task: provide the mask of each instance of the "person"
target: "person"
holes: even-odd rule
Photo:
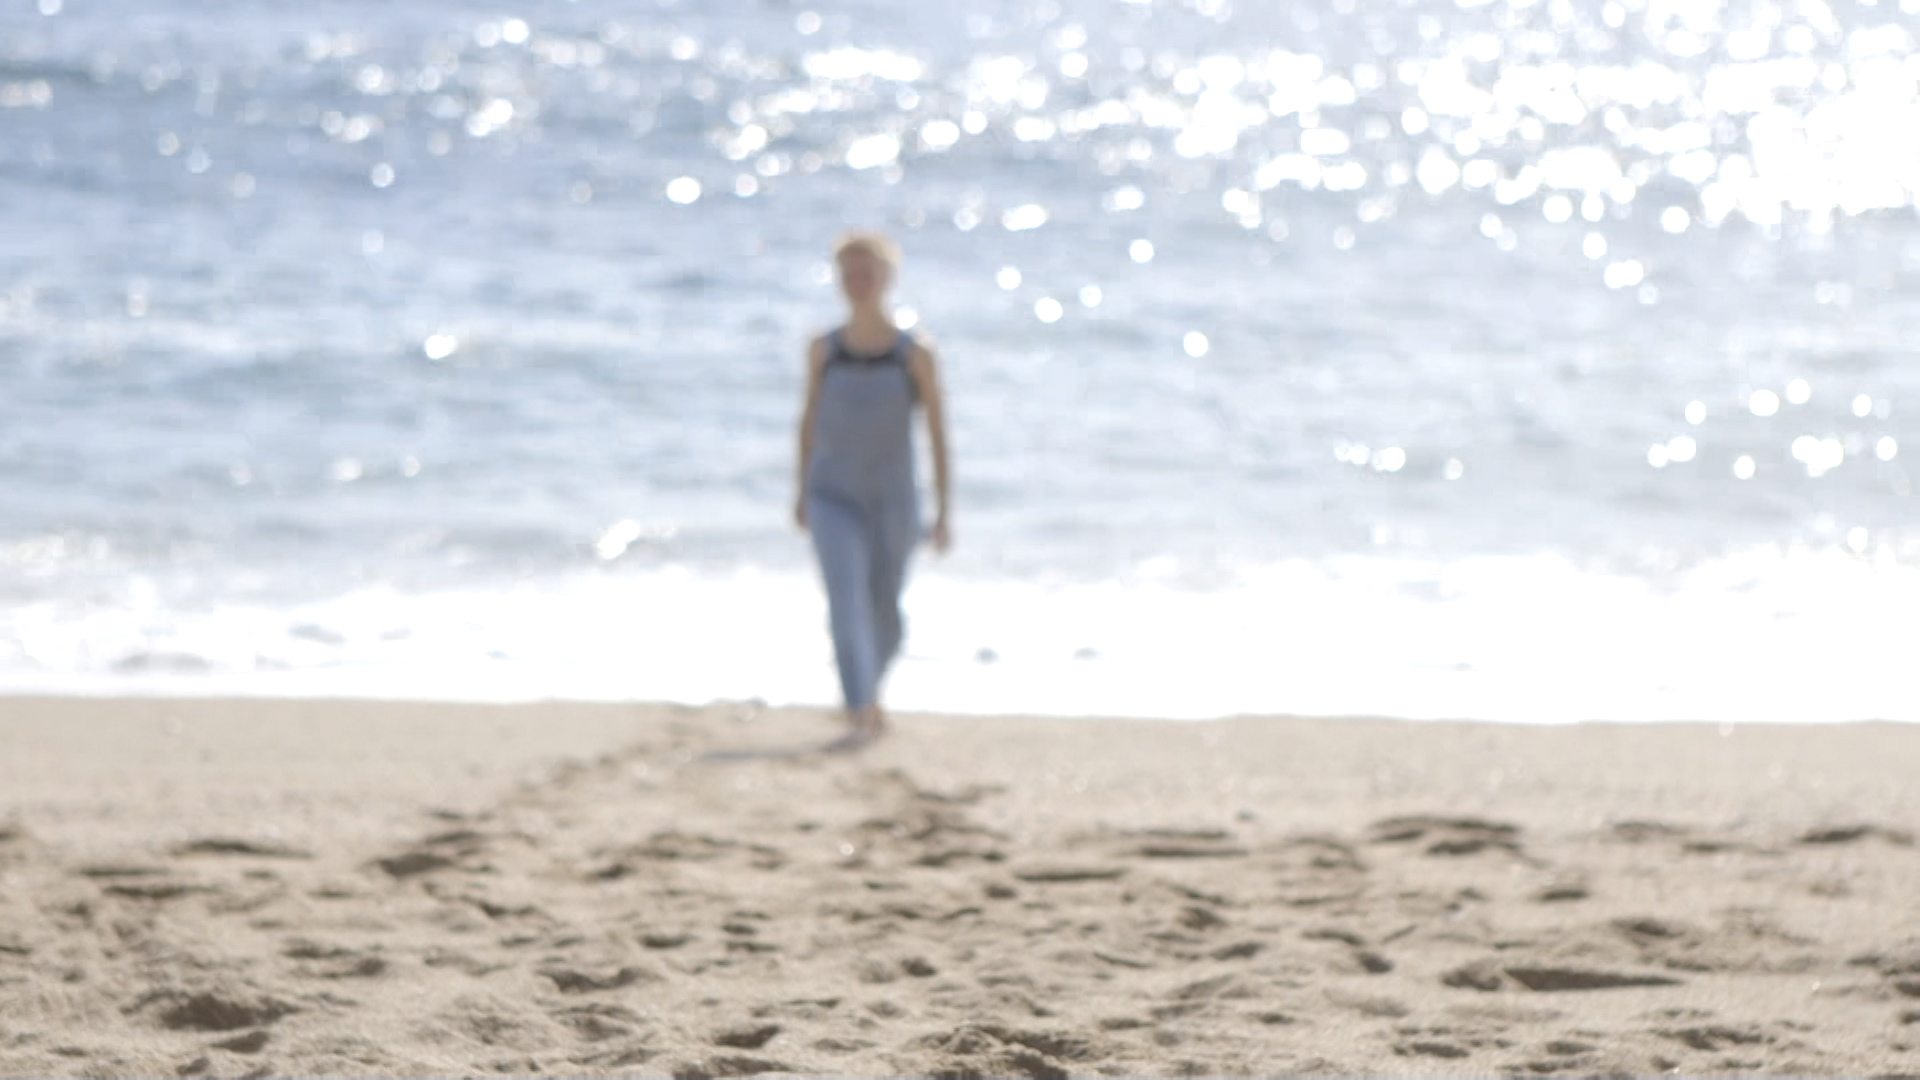
[[[921,537],[921,514],[913,440],[914,412],[924,417],[933,464],[936,515],[926,537],[938,553],[950,546],[950,473],[944,408],[934,349],[927,339],[903,331],[893,320],[885,300],[901,260],[896,245],[881,234],[858,232],[845,235],[833,250],[840,288],[849,307],[846,323],[810,342],[807,355],[805,399],[799,426],[796,524],[810,536],[827,594],[830,632],[850,729],[829,748],[850,751],[883,736],[888,725],[879,700],[880,683],[901,646],[905,628],[900,599],[910,554]]]

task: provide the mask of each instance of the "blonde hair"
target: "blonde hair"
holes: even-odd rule
[[[898,245],[890,238],[878,232],[854,230],[842,234],[835,243],[833,255],[836,262],[848,253],[861,252],[876,258],[888,267],[889,271],[897,273],[901,263],[901,253]]]

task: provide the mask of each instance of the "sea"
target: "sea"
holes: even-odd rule
[[[906,600],[911,638],[886,690],[896,710],[1194,718],[1285,713],[1522,721],[1920,721],[1920,215],[1920,0],[652,0],[5,0],[0,41],[0,693],[836,704],[820,584],[791,512],[805,345],[843,316],[828,256],[843,229],[881,229],[902,245],[897,317],[938,349],[954,458],[953,550],[918,555]]]

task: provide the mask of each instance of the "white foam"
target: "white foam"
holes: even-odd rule
[[[929,567],[909,591],[910,644],[887,689],[897,710],[1198,718],[1237,714],[1375,715],[1553,723],[1588,720],[1823,721],[1920,718],[1920,692],[1904,674],[1912,642],[1901,638],[1897,615],[1920,608],[1920,570],[1837,551],[1745,551],[1660,581],[1590,572],[1555,557],[1494,557],[1438,562],[1353,556],[1240,568],[1229,583],[1203,591],[1154,580],[1071,585],[961,580]],[[208,611],[166,611],[151,598],[119,610],[43,603],[16,609],[0,621],[0,690],[19,692],[270,695],[470,700],[742,700],[827,706],[837,698],[820,591],[807,574],[750,571],[708,576],[679,568],[415,595],[378,587],[291,609],[231,605]]]

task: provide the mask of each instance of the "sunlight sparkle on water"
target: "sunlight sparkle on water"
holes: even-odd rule
[[[889,164],[899,156],[900,142],[892,135],[883,133],[865,137],[855,141],[847,148],[845,161],[848,167],[855,169],[867,169]]]
[[[1049,219],[1049,213],[1046,208],[1037,204],[1027,204],[1008,209],[1002,216],[1002,225],[1007,231],[1016,232],[1036,229],[1046,224]]]
[[[1625,260],[1609,264],[1603,273],[1603,279],[1608,288],[1613,289],[1628,288],[1640,284],[1645,278],[1645,266],[1639,260]]]
[[[923,148],[932,151],[946,150],[956,144],[960,136],[960,127],[949,119],[937,119],[928,122],[920,129],[919,136]]]
[[[1408,460],[1408,455],[1403,448],[1396,446],[1389,446],[1374,451],[1369,460],[1370,466],[1378,472],[1395,473],[1404,468]]]
[[[1804,465],[1810,477],[1818,478],[1842,464],[1845,458],[1844,445],[1838,438],[1832,437],[1821,438],[1810,435],[1803,435],[1796,438],[1791,445],[1790,451],[1793,458]]]

